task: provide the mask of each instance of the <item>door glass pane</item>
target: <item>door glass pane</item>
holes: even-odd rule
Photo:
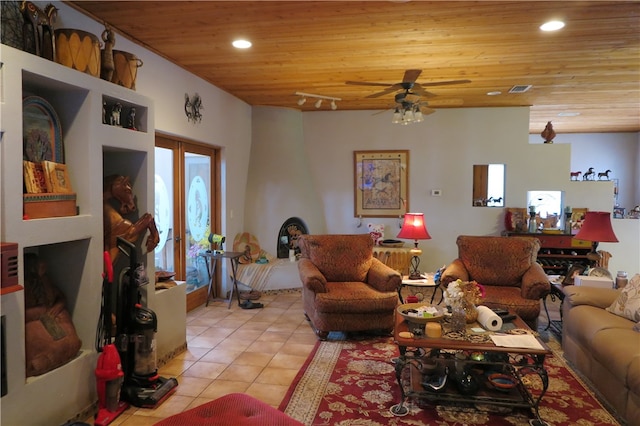
[[[208,276],[204,259],[198,255],[201,251],[209,249],[208,237],[210,232],[211,202],[211,156],[186,152],[184,157],[186,209],[185,213],[186,223],[186,273],[187,291],[189,292],[208,285]]]
[[[155,208],[154,217],[159,233],[160,241],[158,245],[155,249],[155,267],[156,271],[168,271],[175,272],[174,259],[174,226],[173,207],[174,203],[173,196],[173,151],[170,149],[155,147]]]

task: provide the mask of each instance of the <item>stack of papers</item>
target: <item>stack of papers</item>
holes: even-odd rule
[[[511,335],[495,334],[490,336],[493,342],[497,346],[503,347],[520,348],[535,349],[544,350],[544,348],[533,335],[528,334],[524,335]]]

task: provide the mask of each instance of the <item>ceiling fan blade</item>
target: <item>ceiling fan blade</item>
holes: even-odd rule
[[[456,80],[444,81],[436,82],[424,83],[420,83],[420,85],[424,87],[435,86],[453,85],[466,83],[470,83],[471,81],[472,80],[468,80],[464,79],[466,80]]]
[[[400,88],[401,87],[397,84],[393,85],[382,91],[366,96],[366,98],[377,98],[393,92]]]
[[[406,70],[404,75],[403,82],[406,83],[414,83],[422,72],[422,70],[416,69],[408,69],[410,70]]]
[[[385,113],[393,109],[394,108],[390,108],[388,109],[382,110],[372,114],[372,116],[373,116]]]
[[[422,107],[421,110],[422,114],[424,115],[428,115],[432,114],[436,112],[436,110],[431,108],[426,107]]]
[[[437,99],[439,100],[429,101],[428,104],[433,107],[440,107],[449,106],[447,107],[459,106],[463,105],[463,100],[461,99]]]
[[[368,82],[350,81],[346,81],[345,84],[353,85],[370,86],[380,86],[385,87],[392,86],[392,84],[390,83],[384,83]]]

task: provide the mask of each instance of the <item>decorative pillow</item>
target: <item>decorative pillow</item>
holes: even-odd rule
[[[635,322],[640,322],[640,274],[636,274],[622,290],[619,296],[606,310],[612,313],[623,317]]]

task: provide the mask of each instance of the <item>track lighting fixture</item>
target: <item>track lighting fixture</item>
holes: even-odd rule
[[[295,95],[300,97],[297,102],[298,105],[301,106],[305,103],[307,98],[316,99],[314,103],[315,108],[319,109],[322,105],[322,101],[325,100],[330,101],[329,105],[332,110],[337,110],[338,107],[336,101],[341,101],[342,99],[340,98],[313,94],[301,92],[295,92]]]

